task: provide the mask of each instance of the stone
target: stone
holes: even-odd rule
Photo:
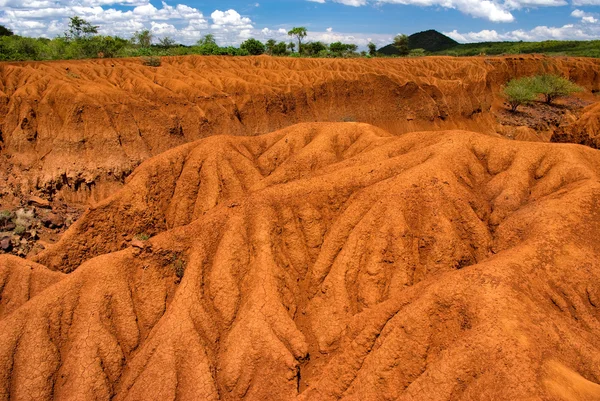
[[[0,240],[0,250],[4,251],[5,252],[10,252],[12,249],[13,248],[12,243],[9,237],[5,237],[1,239]]]
[[[49,213],[49,214],[45,216],[42,220],[42,222],[46,227],[51,228],[60,228],[64,226],[65,222],[65,221],[64,217],[58,214],[54,213]]]
[[[49,209],[51,208],[50,202],[48,200],[41,198],[37,196],[31,196],[28,201],[28,204],[32,206]]]

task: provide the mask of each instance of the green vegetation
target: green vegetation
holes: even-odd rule
[[[532,84],[532,78],[526,76],[525,78],[513,79],[504,87],[503,93],[511,107],[511,112],[516,112],[520,105],[527,105],[533,102],[538,96]]]
[[[402,35],[397,35],[394,39],[393,46],[397,51],[399,56],[404,56],[408,55],[410,51],[409,46],[409,40],[407,35],[401,34]]]
[[[262,55],[265,51],[265,45],[261,42],[253,38],[250,38],[241,44],[240,49],[244,50],[250,55]]]
[[[146,241],[150,239],[150,235],[149,235],[145,233],[141,233],[136,235],[135,234],[135,239],[142,241]]]
[[[583,90],[583,89],[565,78],[559,76],[546,74],[532,77],[519,78],[511,80],[504,88],[503,93],[509,104],[512,112],[516,112],[519,106],[530,104],[536,100],[542,94],[546,103],[550,104],[559,97],[567,96]]]
[[[153,56],[150,56],[146,57],[141,57],[141,58],[143,65],[147,66],[158,67],[161,65],[161,61],[160,57]]]
[[[600,41],[579,41],[511,42],[460,44],[440,33],[432,30],[418,33],[410,36],[399,35],[394,38],[394,43],[378,49],[374,43],[369,43],[366,51],[358,52],[357,44],[336,42],[329,44],[318,41],[305,41],[308,33],[305,27],[294,27],[287,34],[296,41],[287,42],[270,39],[264,43],[254,38],[247,39],[239,48],[231,46],[224,47],[219,45],[211,33],[200,38],[194,45],[186,46],[178,43],[169,36],[158,38],[149,30],[138,31],[129,39],[98,34],[98,27],[91,24],[80,17],[75,16],[70,19],[68,30],[62,35],[53,39],[22,37],[14,34],[8,27],[0,26],[0,61],[51,60],[61,60],[93,58],[140,57],[145,65],[160,66],[160,57],[190,55],[241,56],[267,54],[273,56],[337,58],[364,57],[418,57],[432,55],[470,56],[477,55],[543,53],[551,55],[563,55],[600,57]]]
[[[555,56],[599,57],[600,57],[600,40],[588,41],[565,41],[549,40],[551,41],[533,42],[487,42],[467,44],[461,44],[445,50],[433,53],[439,55],[462,56],[493,55],[541,54]]]
[[[583,88],[564,78],[559,76],[546,74],[548,75],[543,75],[534,77],[532,83],[533,89],[539,94],[543,95],[546,103],[551,104],[556,98],[568,96],[574,93],[583,91]]]
[[[307,29],[304,27],[293,27],[288,33],[289,36],[294,37],[297,39],[298,43],[298,52],[302,52],[302,41],[307,35]]]

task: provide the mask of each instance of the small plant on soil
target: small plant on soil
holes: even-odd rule
[[[26,229],[27,228],[21,225],[19,225],[14,229],[14,233],[17,235],[21,235],[25,233]]]
[[[534,77],[532,80],[531,84],[536,93],[543,95],[547,104],[551,104],[556,98],[568,96],[574,93],[583,91],[584,89],[565,78],[554,75],[548,74]]]
[[[140,233],[135,236],[136,239],[142,241],[146,241],[150,239],[150,236],[148,234],[144,233]]]
[[[503,93],[509,104],[512,112],[516,112],[519,106],[531,104],[536,99],[538,95],[532,83],[533,79],[529,77],[524,77],[526,78],[512,79],[504,88]]]
[[[180,254],[178,253],[173,253],[170,258],[171,262],[171,266],[173,269],[178,280],[182,279],[185,273],[186,266],[186,262],[182,259]]]
[[[147,57],[141,57],[142,63],[146,66],[157,67],[161,66],[161,58],[156,56],[151,56]]]

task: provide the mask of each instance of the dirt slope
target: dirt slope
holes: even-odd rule
[[[595,103],[583,110],[583,114],[577,120],[555,133],[551,139],[553,142],[564,143],[575,143],[589,146],[596,149],[600,149],[600,103]]]
[[[547,72],[559,72],[591,90],[600,90],[597,60],[535,57],[479,58],[456,59],[444,57],[399,60],[381,59],[334,60],[257,57],[191,57],[165,58],[160,68],[144,67],[138,59],[21,63],[0,63],[0,173],[10,178],[0,184],[0,192],[7,196],[41,189],[48,198],[59,192],[68,201],[102,200],[120,187],[125,177],[142,161],[176,146],[215,134],[254,135],[266,133],[301,122],[322,121],[357,121],[371,123],[394,134],[433,129],[466,129],[488,133],[496,132],[496,124],[489,112],[497,101],[498,88],[512,77]]]
[[[600,211],[599,152],[584,146],[519,142],[466,131],[419,132],[396,137],[379,128],[359,123],[303,124],[257,137],[214,136],[176,148],[142,163],[121,191],[89,210],[56,245],[36,260],[48,268],[15,258],[0,257],[0,298],[4,307],[0,311],[0,400],[385,400],[596,400],[600,398]],[[133,238],[140,233],[153,235],[148,241]]]

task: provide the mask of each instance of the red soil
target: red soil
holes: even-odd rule
[[[40,191],[47,197],[59,196],[71,202],[103,199],[121,186],[126,176],[142,161],[181,144],[216,134],[257,135],[302,122],[321,121],[353,121],[370,123],[396,134],[423,130],[464,129],[493,134],[498,128],[491,110],[503,105],[498,96],[500,86],[513,77],[547,72],[562,73],[590,91],[600,89],[599,61],[593,59],[553,58],[525,56],[501,58],[481,57],[459,59],[444,57],[409,59],[314,60],[264,57],[190,57],[164,58],[160,68],[147,67],[135,59],[0,64],[0,145],[4,159],[0,165],[7,181],[0,183],[0,192],[8,196]]]
[[[137,60],[1,64],[0,207],[36,191],[53,200],[32,202],[49,214],[76,201],[93,203],[55,244],[26,259],[0,254],[0,400],[404,400],[600,400],[600,183],[599,151],[574,144],[547,143],[548,139],[579,142],[580,137],[598,138],[598,106],[561,114],[556,107],[504,117],[500,86],[514,76],[557,71],[586,87],[585,101],[594,101],[591,91],[600,90],[599,60],[533,57],[511,58],[432,58],[397,60],[302,60],[269,58],[165,57],[160,68],[145,67]]]
[[[466,131],[417,132],[397,137],[364,123],[301,124],[269,134],[252,137],[215,136],[173,149],[140,165],[123,189],[85,213],[55,246],[38,256],[39,265],[12,257],[0,257],[0,400],[27,399],[176,400],[386,400],[596,400],[600,398],[600,249],[600,159],[596,150],[576,145],[519,142]],[[140,232],[153,235],[149,241],[127,240]]]

